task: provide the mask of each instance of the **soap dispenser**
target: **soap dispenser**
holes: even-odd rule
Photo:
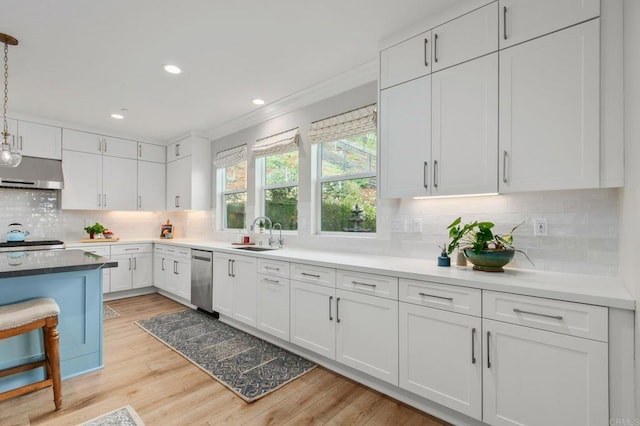
[[[450,259],[447,253],[446,249],[446,245],[445,244],[442,248],[441,246],[442,251],[439,257],[438,258],[438,266],[445,267],[449,267],[450,265]]]

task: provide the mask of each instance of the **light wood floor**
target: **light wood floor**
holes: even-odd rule
[[[285,425],[311,424],[384,425],[382,424],[441,426],[445,423],[323,368],[319,367],[271,394],[251,404],[246,403],[209,376],[135,325],[134,321],[177,310],[183,309],[182,305],[156,294],[107,302],[122,316],[104,321],[104,354],[105,368],[100,371],[63,381],[63,408],[55,413],[51,389],[45,389],[0,403],[0,425],[76,425],[127,404],[135,409],[147,426],[162,425],[260,425],[264,424]]]

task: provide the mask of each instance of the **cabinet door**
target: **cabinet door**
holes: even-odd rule
[[[430,195],[430,187],[429,172],[432,166],[430,154],[431,144],[431,76],[426,76],[421,78],[383,90],[380,95],[380,156],[381,168],[380,172],[381,188],[381,197],[386,198],[397,198]]]
[[[153,285],[158,288],[166,290],[167,270],[168,261],[163,253],[154,253],[153,264]]]
[[[64,188],[62,191],[62,209],[72,209],[95,210],[102,209],[102,156],[99,154],[93,154],[75,151],[63,150],[63,158],[62,162],[64,179]]]
[[[164,146],[146,143],[140,142],[138,144],[138,160],[144,161],[148,161],[165,164],[166,160],[166,147]]]
[[[325,287],[317,285],[304,283],[292,280],[290,292],[290,342],[317,353],[331,359],[335,359],[335,289]]]
[[[132,279],[133,261],[131,255],[112,255],[111,259],[118,262],[118,266],[115,268],[111,268],[111,292],[117,291],[130,290],[132,287]]]
[[[261,274],[258,274],[258,301],[257,328],[289,342],[289,292],[290,284],[289,279]]]
[[[213,297],[214,301],[213,306],[215,311],[223,315],[232,316],[233,308],[233,283],[231,279],[231,263],[229,258],[214,251],[213,262],[213,278],[214,287],[213,291],[214,295]]]
[[[494,53],[447,69],[432,75],[432,156],[433,164],[432,195],[446,195],[496,193],[498,189],[498,163],[497,159],[498,145],[498,54]]]
[[[159,163],[144,161],[138,161],[137,165],[138,169],[138,197],[137,206],[138,210],[151,211],[164,211],[166,208],[166,167],[164,163]]]
[[[103,160],[103,203],[102,208],[106,210],[137,210],[137,161],[135,160],[117,157],[111,157],[104,155]]]
[[[67,129],[62,129],[63,145],[63,149],[97,154],[102,154],[102,136],[97,134]]]
[[[191,141],[188,137],[179,141],[175,142],[171,144],[167,147],[166,156],[167,162],[172,162],[179,159],[192,155],[192,148]]]
[[[132,288],[140,288],[152,286],[152,253],[139,253],[132,255],[133,266],[132,275]]]
[[[61,128],[52,126],[29,122],[19,121],[18,128],[19,149],[22,151],[22,155],[60,160],[62,157],[62,132]]]
[[[105,257],[110,258],[110,246],[100,243],[103,245],[84,247],[82,248],[84,251]],[[111,291],[110,288],[110,272],[111,268],[102,268],[102,275],[103,293],[107,293]]]
[[[493,425],[604,425],[608,424],[608,347],[606,343],[483,319],[483,345],[485,349],[483,384],[483,421]]]
[[[252,257],[238,256],[233,256],[231,268],[233,287],[233,318],[239,321],[255,327],[257,326],[257,299],[256,266],[256,259]]]
[[[595,188],[599,186],[599,125],[600,121],[599,102],[599,20],[594,20],[583,24],[501,51],[500,60],[499,181],[500,192],[564,189]]]
[[[103,139],[103,154],[106,156],[112,156],[131,159],[137,159],[138,155],[138,147],[137,142],[130,140],[104,136]]]
[[[399,303],[399,387],[482,421],[482,354],[481,349],[482,331],[480,318],[406,303]]]
[[[569,26],[596,17],[600,15],[600,0],[594,0],[500,0],[499,26],[500,30],[500,49],[505,48]]]
[[[336,290],[336,360],[351,367],[397,386],[398,382],[398,301],[341,290]]]
[[[431,73],[431,32],[428,31],[381,51],[380,56],[380,88],[384,89]]]
[[[432,69],[434,73],[437,71],[498,50],[498,3],[491,4],[475,10],[433,29],[432,34],[433,46],[433,60]]]
[[[191,201],[191,157],[185,157],[167,164],[167,200],[166,198],[167,210],[172,211],[190,209]]]

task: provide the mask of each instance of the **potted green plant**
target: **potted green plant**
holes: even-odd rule
[[[446,252],[450,254],[458,247],[462,250],[465,256],[474,266],[473,270],[478,270],[490,272],[504,272],[503,266],[511,261],[516,251],[522,253],[531,264],[535,266],[524,252],[513,247],[513,232],[525,222],[523,222],[515,226],[509,233],[500,235],[493,233],[494,224],[491,222],[480,222],[476,221],[465,224],[462,224],[461,216],[459,217],[447,227],[451,239]]]
[[[102,225],[97,222],[94,225],[88,226],[83,229],[89,234],[89,239],[94,239],[95,235],[98,235],[102,233],[106,228]]]

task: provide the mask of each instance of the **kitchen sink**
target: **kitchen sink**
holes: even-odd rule
[[[245,246],[241,247],[235,247],[235,249],[242,250],[259,252],[266,251],[277,250],[277,248],[273,248],[256,246]]]

